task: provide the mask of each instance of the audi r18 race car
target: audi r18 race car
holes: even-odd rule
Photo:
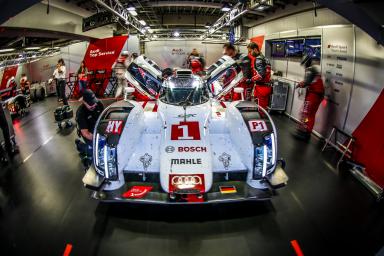
[[[164,80],[157,65],[142,55],[128,66],[126,77],[129,83],[136,91],[147,97],[148,101],[139,102],[131,100],[119,101],[106,108],[99,118],[94,132],[93,145],[93,166],[88,169],[83,179],[85,186],[93,191],[91,197],[107,202],[187,203],[209,203],[248,200],[261,200],[270,199],[275,189],[284,186],[288,179],[283,169],[285,164],[277,156],[277,135],[275,126],[268,113],[254,102],[241,101],[227,102],[221,100],[244,79],[241,70],[232,58],[225,56],[209,67],[204,78],[192,74],[191,70],[178,70]]]

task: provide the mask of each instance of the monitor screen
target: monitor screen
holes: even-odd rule
[[[321,38],[308,38],[310,39],[305,39],[304,50],[305,54],[309,54],[310,55],[315,59],[320,60],[321,56]]]
[[[293,40],[287,40],[286,43],[286,52],[287,57],[301,57],[303,56],[304,46],[304,40],[302,39],[297,39]]]
[[[285,57],[285,41],[272,41],[271,43],[272,49],[271,56],[274,57]]]

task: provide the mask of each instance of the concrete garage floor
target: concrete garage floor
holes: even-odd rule
[[[220,205],[188,206],[106,205],[90,199],[88,190],[84,189],[81,181],[83,174],[82,167],[74,146],[76,131],[59,132],[53,120],[53,111],[57,104],[54,97],[33,105],[30,114],[14,124],[21,152],[8,167],[0,167],[0,255],[62,255],[67,245],[72,245],[71,255],[237,255],[296,255],[289,241],[296,239],[305,255],[374,255],[384,245],[384,204],[376,204],[372,196],[348,174],[339,173],[335,169],[333,151],[321,155],[319,148],[321,144],[316,138],[312,138],[310,143],[296,141],[290,135],[296,126],[287,117],[277,115],[273,117],[279,130],[279,155],[287,160],[287,172],[290,178],[289,185],[278,191],[278,195],[269,202],[240,203]]]

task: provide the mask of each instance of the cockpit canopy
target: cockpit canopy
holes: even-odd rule
[[[191,106],[196,105],[203,104],[209,100],[209,92],[207,87],[205,83],[199,76],[193,75],[190,70],[178,70],[175,75],[170,77],[164,81],[162,90],[161,90],[159,99],[166,104]]]

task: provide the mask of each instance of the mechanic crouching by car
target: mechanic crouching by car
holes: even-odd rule
[[[268,109],[271,93],[272,93],[271,80],[271,66],[268,59],[261,53],[259,47],[256,43],[252,42],[247,45],[249,54],[255,58],[254,65],[254,73],[251,81],[255,83],[253,89],[252,96],[257,99],[258,105],[266,110]]]
[[[303,57],[301,65],[305,67],[305,76],[304,81],[300,82],[296,87],[302,88],[306,88],[306,92],[305,99],[303,105],[301,114],[301,118],[299,126],[295,135],[296,138],[304,140],[308,140],[312,132],[315,122],[316,113],[318,109],[320,104],[324,98],[325,91],[321,75],[319,71],[313,64],[313,59],[309,54]]]
[[[82,106],[81,104],[76,113],[76,119],[79,136],[84,140],[82,141],[76,138],[76,145],[79,152],[83,156],[92,156],[92,146],[93,134],[96,123],[104,108],[103,104],[97,99],[93,91],[89,89],[83,90]]]
[[[246,92],[247,92],[247,88],[249,88],[252,84],[251,77],[252,79],[252,73],[251,62],[248,56],[249,55],[242,54],[238,52],[233,44],[229,43],[225,43],[223,46],[223,54],[229,56],[237,62],[243,73],[244,78],[243,81],[237,86],[244,89],[244,99],[247,99],[248,96]],[[232,100],[240,100],[241,98],[238,94],[234,93],[232,89]]]

